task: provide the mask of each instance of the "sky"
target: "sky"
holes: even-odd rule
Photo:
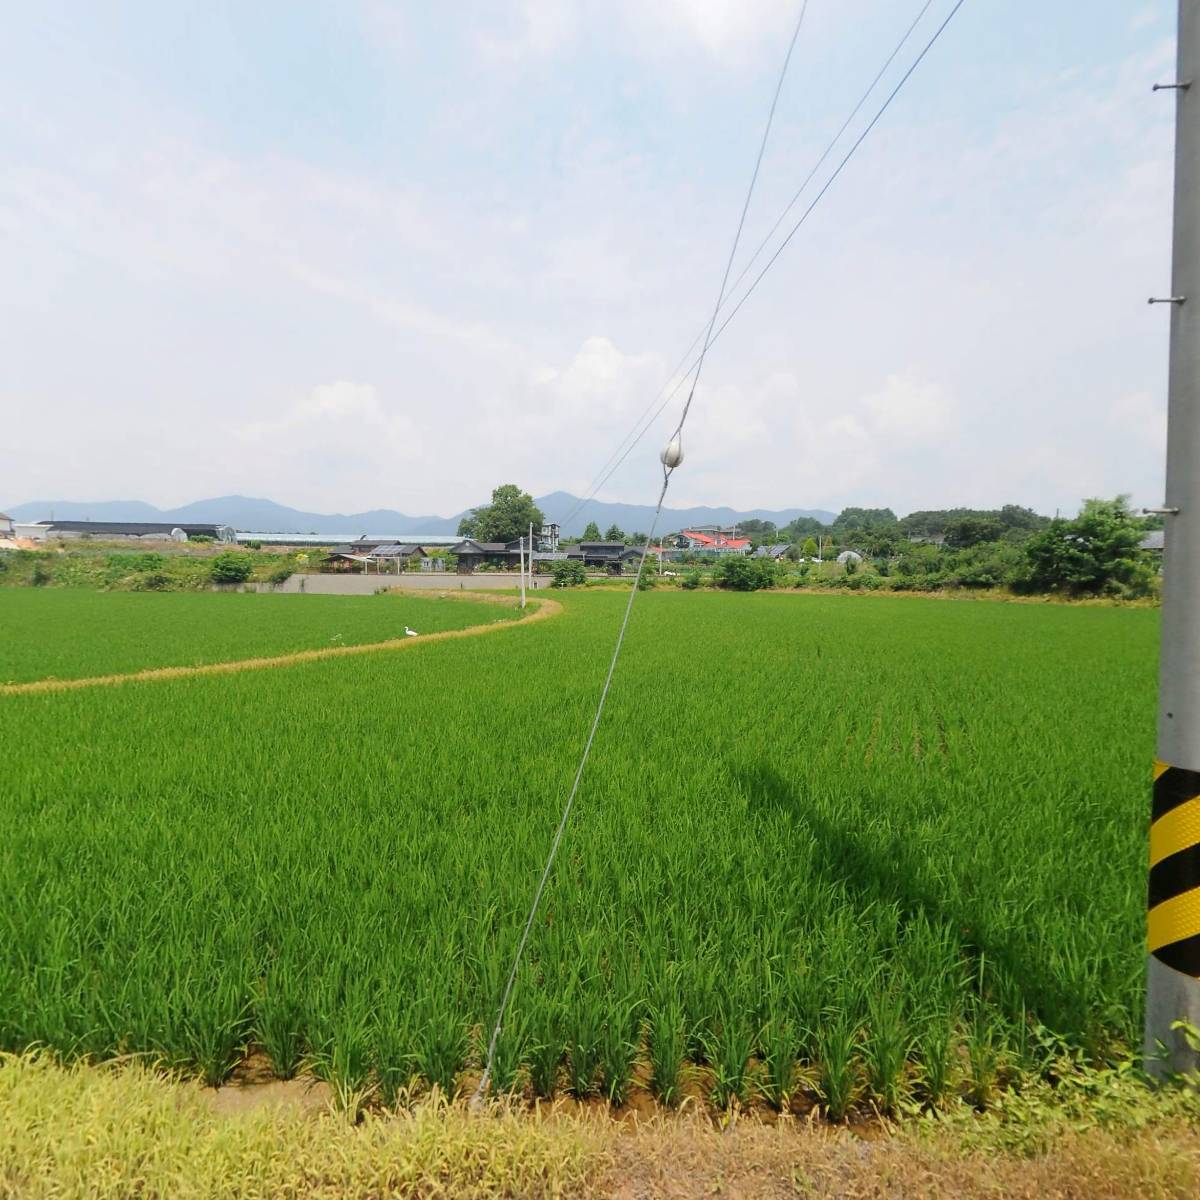
[[[587,494],[641,415],[663,403],[684,353],[710,318],[799,5],[788,0],[459,0],[447,6],[384,0],[48,0],[8,9],[0,90],[0,501],[140,499],[165,507],[236,492],[312,510],[451,514],[483,500],[497,483]],[[1028,506],[1074,513],[1083,497],[1130,493],[1138,505],[1162,503],[1168,310],[1145,299],[1169,293],[1174,94],[1150,89],[1174,76],[1174,0],[1045,0],[1035,5],[968,0],[707,356],[668,502],[778,508]],[[921,8],[925,0],[808,0],[732,273],[739,275]],[[953,5],[934,1],[782,228],[787,231]],[[681,391],[599,492],[601,499],[651,503],[659,487],[658,452],[679,417]]]

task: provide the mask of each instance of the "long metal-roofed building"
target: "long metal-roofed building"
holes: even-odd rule
[[[378,546],[389,544],[413,544],[428,547],[452,546],[462,540],[458,535],[435,534],[394,534],[378,535],[339,533],[324,534],[275,531],[262,532],[238,530],[235,538],[241,545],[253,542],[270,545],[305,547],[335,547],[353,546],[357,552],[368,552]]]
[[[203,523],[152,522],[120,522],[77,520],[50,520],[36,523],[32,528],[44,530],[42,538],[75,538],[90,537],[102,540],[151,539],[184,541],[194,537],[207,537],[219,542],[233,543],[237,541],[235,530],[230,525]]]

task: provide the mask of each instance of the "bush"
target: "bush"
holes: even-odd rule
[[[714,573],[714,577],[719,587],[742,591],[752,591],[773,586],[776,581],[776,570],[774,562],[769,559],[753,559],[738,555],[729,555],[719,562]]]
[[[701,573],[697,570],[692,570],[685,574],[682,580],[681,585],[684,589],[691,590],[697,589],[701,586],[703,581]]]
[[[1124,495],[1111,501],[1087,499],[1075,520],[1054,519],[1046,528],[1029,539],[1025,545],[1028,584],[1032,589],[1050,591],[1062,590],[1070,594],[1140,595],[1148,591],[1153,571],[1139,545],[1143,532],[1142,523],[1134,515]]]
[[[210,567],[210,576],[213,582],[219,584],[232,584],[245,582],[251,574],[253,562],[251,555],[234,551],[227,551],[216,556],[212,561]]]
[[[1015,582],[1020,578],[1025,562],[1025,556],[1020,548],[1009,543],[996,541],[992,543],[981,543],[959,552],[953,560],[948,570],[948,581],[957,586],[971,588],[987,589]]]
[[[586,570],[584,564],[581,560],[575,559],[573,560],[562,560],[553,562],[551,566],[552,586],[560,588],[579,585],[586,583]]]
[[[290,564],[284,563],[273,568],[267,575],[267,581],[273,584],[277,585],[285,583],[291,576],[296,569]]]
[[[111,553],[106,556],[108,566],[121,574],[130,573],[161,570],[166,564],[165,557],[159,552],[141,552],[139,553]]]
[[[140,591],[163,591],[172,589],[173,578],[164,571],[150,571],[138,577],[133,584],[133,590]]]

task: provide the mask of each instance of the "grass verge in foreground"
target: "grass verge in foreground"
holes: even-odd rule
[[[548,1196],[681,1197],[716,1194],[763,1197],[1192,1197],[1200,1186],[1197,1097],[1180,1091],[1149,1092],[1137,1079],[1107,1072],[1073,1085],[1056,1101],[1046,1092],[1018,1107],[980,1117],[961,1107],[942,1120],[875,1128],[869,1138],[800,1121],[715,1123],[698,1112],[624,1125],[593,1113],[570,1116],[552,1107],[531,1113],[495,1106],[480,1116],[433,1098],[398,1114],[367,1115],[357,1126],[332,1113],[264,1106],[232,1115],[216,1112],[211,1090],[164,1076],[137,1062],[61,1066],[49,1054],[0,1055],[0,1198],[92,1197],[322,1197],[431,1196],[479,1197]]]

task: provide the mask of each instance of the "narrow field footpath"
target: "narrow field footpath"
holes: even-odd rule
[[[524,625],[558,615],[562,612],[561,602],[539,597],[531,611],[515,620],[494,622],[411,637],[403,636],[378,642],[303,650],[276,656],[241,659],[201,665],[164,667],[76,679],[50,678],[19,683],[0,685],[0,695],[63,691],[73,689],[115,685],[133,682],[148,682],[280,667],[344,656],[391,650],[422,645],[437,641],[476,636]],[[507,598],[459,595],[452,598],[457,602],[477,602],[484,605],[513,606]]]

